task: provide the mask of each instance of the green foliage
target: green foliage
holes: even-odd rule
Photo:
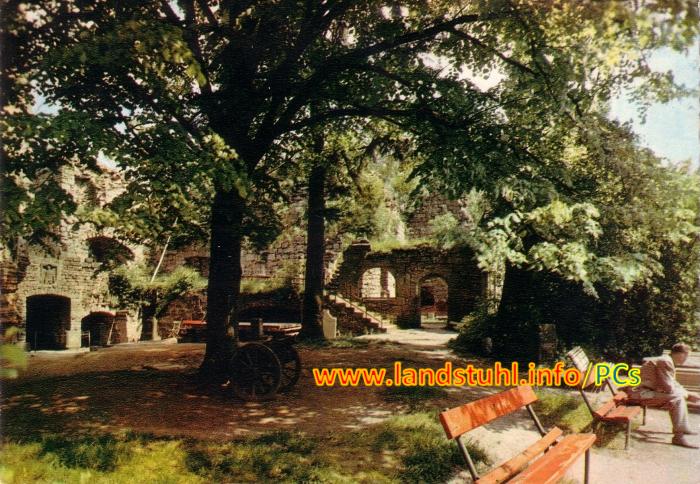
[[[109,285],[110,293],[116,298],[118,307],[127,308],[135,308],[146,302],[155,306],[155,317],[160,316],[172,301],[189,292],[201,290],[206,287],[206,280],[194,269],[187,267],[179,267],[169,273],[159,275],[151,282],[150,270],[147,266],[138,264],[120,266],[109,274]]]
[[[695,313],[698,273],[700,269],[697,248],[700,184],[696,174],[665,166],[649,152],[638,147],[637,141],[626,129],[596,118],[598,125],[579,131],[579,138],[566,134],[561,155],[564,170],[556,177],[523,177],[504,180],[491,202],[496,210],[475,228],[447,216],[435,221],[437,237],[441,245],[464,244],[474,248],[482,269],[491,270],[508,265],[499,312],[488,331],[505,356],[517,356],[510,351],[530,352],[519,356],[534,358],[538,324],[554,323],[564,345],[585,344],[615,359],[634,358],[657,353],[677,340],[692,340],[699,322]],[[605,149],[590,145],[592,132]]]
[[[344,231],[352,232],[359,237],[370,238],[397,234],[398,226],[401,222],[400,215],[388,208],[386,202],[385,181],[372,171],[366,170],[359,174],[350,196],[346,201],[347,205],[343,208],[343,217],[340,221]]]
[[[372,252],[381,253],[388,253],[394,250],[401,249],[405,250],[416,249],[422,247],[431,246],[431,241],[426,238],[421,238],[399,239],[395,237],[385,237],[378,239],[370,239],[370,243]]]
[[[487,343],[487,338],[493,338],[493,328],[498,325],[498,321],[497,317],[489,312],[487,306],[483,304],[474,311],[464,317],[457,328],[459,332],[458,336],[454,339],[450,340],[449,345],[452,349],[462,353],[490,356],[490,349]]]
[[[243,278],[241,281],[241,294],[256,294],[273,291],[282,287],[283,285],[281,281],[266,279],[253,279]]]
[[[7,327],[0,339],[0,380],[16,378],[18,375],[18,369],[26,367],[27,361],[26,354],[21,346],[16,344],[16,336],[19,332],[19,329],[15,327]]]

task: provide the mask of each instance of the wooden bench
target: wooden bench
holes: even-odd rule
[[[592,370],[589,373],[590,361],[582,348],[576,346],[566,354],[575,367],[583,376],[578,389],[592,417],[597,421],[626,425],[625,450],[629,447],[632,420],[640,413],[640,407],[638,403],[629,402],[627,393],[615,389],[608,377],[600,386],[596,386],[593,377]],[[585,391],[601,390],[601,386],[608,388],[612,397],[595,410]],[[643,424],[646,424],[646,406],[642,406],[643,416]],[[590,376],[586,382],[586,375]]]
[[[492,484],[505,482],[514,483],[557,483],[585,451],[585,460],[584,483],[588,483],[590,456],[590,448],[596,440],[595,434],[578,434],[562,436],[562,431],[556,427],[546,432],[531,406],[538,399],[530,386],[520,386],[440,413],[440,419],[448,438],[456,441],[474,482],[480,484]],[[479,476],[467,449],[462,440],[463,435],[469,431],[515,411],[523,407],[527,409],[542,438],[523,451],[497,467],[492,469],[484,476]]]

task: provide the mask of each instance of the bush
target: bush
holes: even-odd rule
[[[479,306],[476,310],[464,317],[458,325],[459,334],[455,339],[451,340],[449,344],[451,348],[458,352],[478,355],[483,356],[490,356],[492,352],[492,341],[494,334],[494,330],[497,326],[497,317],[489,313],[488,306],[484,304]]]

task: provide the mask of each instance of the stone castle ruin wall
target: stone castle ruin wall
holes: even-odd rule
[[[138,341],[141,337],[141,324],[134,314],[114,307],[108,291],[108,274],[100,270],[99,244],[120,244],[133,261],[144,261],[148,257],[155,266],[163,248],[157,247],[147,248],[123,244],[106,233],[99,233],[87,225],[74,227],[76,220],[69,218],[58,229],[60,242],[48,250],[20,242],[13,256],[6,249],[0,261],[0,320],[4,327],[15,325],[24,329],[29,348],[48,349],[77,348],[89,345]],[[258,252],[249,247],[243,249],[241,261],[244,278],[264,280],[290,276],[299,288],[303,286],[306,240],[305,234],[293,231],[290,235],[278,239],[265,250]],[[59,174],[61,185],[81,205],[102,206],[124,191],[125,184],[119,174],[105,170],[101,175],[67,166]],[[394,315],[404,312],[402,301],[406,296],[398,297],[392,291],[382,294],[384,279],[391,276],[393,291],[405,286],[405,277],[416,278],[409,266],[417,264],[412,255],[408,257],[396,274],[383,272],[365,282],[364,292],[376,297],[363,298],[375,309]],[[463,219],[463,202],[447,200],[439,195],[428,195],[408,218],[407,229],[411,237],[424,237],[430,234],[430,219],[447,212]],[[206,293],[190,294],[173,302],[159,322],[160,336],[167,336],[173,321],[185,319],[204,319],[206,311]],[[190,266],[208,278],[209,260],[206,243],[167,251],[161,271],[167,273],[181,266]],[[328,273],[343,248],[340,237],[327,240],[326,269]],[[303,209],[303,197],[297,197],[295,208],[284,222],[288,227],[299,226]],[[358,293],[362,284],[360,275],[353,283]],[[412,296],[410,305],[417,304]]]
[[[2,290],[0,297],[0,316],[3,327],[15,325],[24,329],[27,346],[31,349],[74,349],[103,341],[121,342],[138,341],[140,328],[133,316],[112,306],[108,288],[108,275],[100,270],[99,251],[106,244],[119,247],[133,258],[142,258],[143,248],[125,245],[103,232],[98,232],[86,225],[74,227],[76,220],[70,217],[58,227],[59,243],[48,243],[46,249],[19,241],[15,255],[4,249],[0,263]],[[104,204],[123,191],[123,181],[115,173],[87,174],[69,166],[63,168],[59,174],[61,186],[72,195],[78,204]]]

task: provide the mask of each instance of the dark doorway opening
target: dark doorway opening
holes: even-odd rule
[[[447,321],[448,299],[448,286],[446,282],[442,277],[436,276],[431,276],[421,280],[420,291],[420,302],[421,324],[430,323],[439,323],[443,324]]]
[[[81,346],[85,347],[90,346],[108,346],[115,336],[114,329],[114,323],[115,319],[113,314],[108,312],[93,312],[81,320],[81,329],[82,335],[81,342]]]
[[[70,326],[71,300],[66,297],[54,295],[37,295],[28,297],[26,303],[26,337],[30,350],[57,350],[66,348],[66,333]]]

